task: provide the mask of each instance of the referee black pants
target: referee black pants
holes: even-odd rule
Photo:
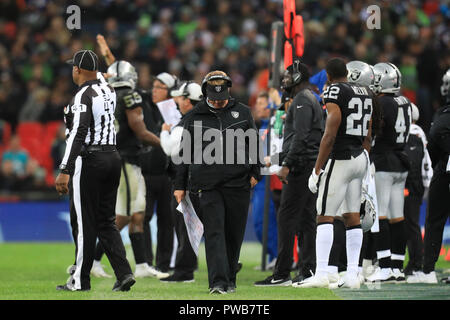
[[[450,216],[450,192],[449,188],[450,182],[450,175],[448,174],[436,172],[433,176],[429,189],[428,209],[425,222],[424,251],[424,265],[423,270],[425,273],[429,273],[435,269],[435,264],[438,260],[443,238],[443,231],[447,220]]]
[[[248,214],[250,199],[250,191],[249,187],[240,188],[232,187],[217,187],[217,188],[199,193],[199,204],[201,213],[200,218],[204,226],[205,248],[206,258],[208,273],[209,288],[220,287],[225,289],[236,286],[236,275],[241,247],[244,237]]]
[[[126,274],[133,274],[126,257],[126,252],[119,232],[115,223],[115,209],[117,190],[119,184],[121,163],[119,153],[115,152],[93,152],[83,157],[76,158],[74,173],[70,180],[70,211],[72,232],[76,248],[75,257],[76,270],[72,277],[72,283],[76,289],[90,289],[90,273],[93,262],[97,236],[102,245],[118,280],[122,280]]]
[[[315,207],[316,201],[316,195],[312,194],[308,187],[308,180],[313,167],[312,161],[301,173],[297,174],[289,173],[287,179],[289,183],[283,185],[281,196],[281,204],[277,214],[278,240],[278,255],[273,275],[277,278],[284,278],[289,277],[293,261],[293,251],[296,232],[299,236],[298,242],[300,250],[298,263],[299,273],[305,276],[310,276],[309,270],[315,270],[316,261],[315,248],[316,224],[316,211]]]
[[[171,200],[173,196],[171,184],[171,180],[167,174],[155,175],[150,175],[144,174],[146,189],[146,207],[144,223],[144,235],[146,260],[149,265],[153,265],[153,254],[150,230],[149,223],[153,216],[155,204],[156,205],[157,223],[157,242],[155,264],[158,269],[164,272],[169,270],[173,250],[174,226],[172,219],[172,215]]]

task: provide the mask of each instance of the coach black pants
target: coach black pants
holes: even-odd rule
[[[244,237],[248,214],[250,199],[250,187],[238,188],[217,187],[217,188],[199,193],[199,204],[201,212],[201,219],[204,226],[205,248],[208,273],[209,288],[220,287],[224,289],[236,286],[236,275],[241,247]]]
[[[166,273],[170,267],[170,263],[173,250],[174,226],[172,219],[172,212],[171,203],[172,195],[171,180],[167,174],[157,175],[148,175],[144,174],[146,189],[146,207],[144,225],[144,232],[146,259],[149,265],[153,265],[153,255],[151,237],[149,223],[153,216],[155,206],[156,204],[157,224],[157,245],[155,263],[156,267]]]
[[[176,254],[175,267],[174,274],[186,277],[194,277],[194,272],[197,268],[197,257],[191,245],[184,220],[183,214],[177,211],[176,208],[178,204],[174,197],[172,197],[172,211],[174,224],[178,243]],[[197,216],[201,217],[198,205],[198,197],[193,193],[189,193],[189,198],[190,198],[196,212]]]
[[[120,155],[116,152],[93,152],[84,157],[77,157],[75,165],[75,171],[69,182],[71,203],[70,210],[72,232],[76,247],[75,262],[76,268],[72,280],[76,289],[90,289],[90,272],[93,262],[97,236],[102,245],[118,280],[122,280],[125,275],[133,273],[126,258],[126,252],[119,232],[115,223],[115,209],[117,190],[120,178]]]
[[[289,173],[288,178],[288,184],[283,185],[281,196],[281,204],[277,214],[278,238],[278,255],[273,275],[277,278],[287,278],[290,274],[291,268],[293,261],[293,249],[296,232],[299,234],[299,246],[300,248],[298,265],[300,274],[306,276],[310,276],[309,270],[315,270],[315,258],[316,212],[315,206],[316,202],[316,196],[312,194],[308,187],[308,180],[313,167],[311,163],[305,170],[298,174]]]
[[[405,224],[407,235],[407,245],[409,256],[409,260],[408,265],[405,269],[409,274],[409,272],[421,270],[423,259],[423,244],[420,225],[419,221],[420,219],[420,207],[422,202],[422,198],[410,194],[409,196],[405,197],[404,208],[404,212]]]
[[[423,272],[428,273],[435,270],[435,264],[439,257],[439,253],[442,245],[443,233],[444,227],[447,220],[450,216],[450,193],[449,189],[450,179],[450,175],[442,173],[435,173],[430,184],[429,191],[428,210],[425,223],[424,250],[424,263]]]

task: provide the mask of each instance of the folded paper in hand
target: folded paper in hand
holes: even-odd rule
[[[179,204],[176,209],[183,214],[184,220],[191,245],[196,255],[198,256],[199,247],[203,234],[204,229],[202,223],[198,217],[194,209],[191,201],[189,197],[189,192],[187,192],[185,197]]]
[[[179,122],[181,118],[181,114],[177,108],[177,106],[174,100],[173,99],[169,99],[156,103],[159,110],[163,118],[165,123],[175,126]]]

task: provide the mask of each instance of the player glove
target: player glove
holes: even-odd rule
[[[318,176],[315,172],[315,170],[313,167],[312,173],[309,178],[308,182],[308,186],[311,192],[315,194],[316,192],[317,194],[319,179],[320,181],[320,177],[324,171],[324,170],[321,169],[319,174]]]

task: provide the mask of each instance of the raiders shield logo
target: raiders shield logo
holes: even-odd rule
[[[70,109],[69,110],[69,106],[68,105],[64,107],[64,114],[68,114]]]
[[[221,86],[217,86],[216,85],[215,90],[217,93],[221,92],[222,88]]]
[[[235,111],[232,111],[231,114],[234,118],[238,118],[239,116],[239,112]]]
[[[361,71],[354,69],[355,70],[351,70],[350,75],[350,79],[354,81],[357,81],[359,78],[361,74]]]

